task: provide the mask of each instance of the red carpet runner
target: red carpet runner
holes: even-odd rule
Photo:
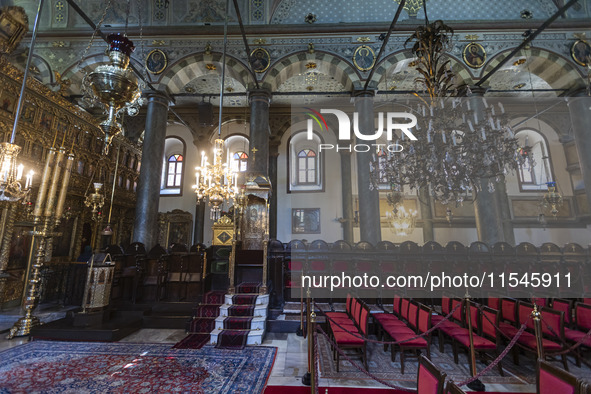
[[[224,321],[224,328],[218,336],[217,348],[224,349],[240,350],[246,346],[251,326],[252,319],[254,315],[255,306],[257,295],[260,287],[260,283],[242,283],[236,286],[236,294],[232,298],[233,305],[228,309],[228,316]]]
[[[187,331],[189,335],[178,343],[174,345],[174,348],[181,349],[199,349],[210,341],[210,333],[215,327],[215,320],[219,315],[219,307],[223,304],[224,300],[225,292],[221,291],[210,291],[204,295],[203,303],[199,305],[194,309],[193,318],[188,324]]]
[[[317,392],[324,394],[326,393],[331,394],[377,394],[385,393],[394,394],[409,394],[408,391],[395,390],[387,388],[369,388],[347,387],[328,387],[328,388],[320,386]],[[264,394],[306,394],[310,393],[310,387],[296,386],[267,386],[264,391]],[[519,394],[517,393],[503,393],[489,392],[485,393],[481,392],[470,392],[470,394]]]

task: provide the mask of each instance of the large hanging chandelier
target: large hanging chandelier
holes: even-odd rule
[[[415,42],[412,51],[417,58],[414,63],[421,76],[415,80],[424,87],[428,97],[424,98],[417,95],[417,101],[408,106],[417,116],[416,134],[420,141],[408,144],[401,153],[389,153],[385,161],[374,160],[372,175],[374,184],[383,183],[385,173],[388,184],[399,187],[407,184],[411,188],[431,187],[431,194],[438,200],[445,204],[452,202],[460,204],[473,192],[479,192],[483,186],[494,192],[495,185],[508,171],[516,170],[524,158],[519,153],[518,141],[508,124],[508,119],[502,103],[494,105],[483,97],[473,96],[470,89],[466,88],[467,98],[449,97],[451,93],[458,93],[452,84],[454,76],[445,53],[451,45],[453,30],[440,20],[418,27],[407,42]]]
[[[411,234],[414,230],[416,225],[417,211],[413,209],[406,209],[403,204],[403,195],[400,193],[389,193],[387,197],[388,204],[392,206],[392,210],[386,212],[387,221],[391,230],[398,236],[406,236]]]
[[[224,201],[229,201],[235,197],[238,192],[238,182],[237,175],[228,164],[223,162],[224,141],[221,137],[221,131],[225,80],[227,36],[228,14],[228,1],[226,4],[226,16],[224,26],[224,40],[222,58],[222,69],[220,81],[220,96],[218,126],[218,137],[215,141],[213,150],[214,156],[213,164],[209,163],[205,152],[202,152],[201,162],[201,166],[196,168],[196,183],[193,187],[197,196],[197,200],[201,201],[206,199],[211,207],[210,218],[215,221],[219,219],[221,215],[221,208]]]
[[[94,192],[87,195],[84,202],[85,206],[91,208],[92,218],[93,221],[100,221],[102,215],[101,210],[104,205],[105,197],[102,191],[103,183],[93,182]]]
[[[223,163],[222,157],[224,149],[224,141],[220,138],[216,139],[213,151],[214,155],[214,160],[212,164],[209,163],[204,151],[202,154],[201,166],[196,168],[196,183],[193,187],[197,196],[198,201],[206,199],[211,206],[211,219],[216,220],[220,219],[221,207],[224,201],[228,201],[234,197],[238,191],[237,184],[237,173],[231,170],[227,163]]]

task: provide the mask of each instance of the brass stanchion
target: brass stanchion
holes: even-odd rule
[[[311,385],[311,393],[315,394],[317,390],[316,385],[316,377],[315,352],[315,343],[316,319],[316,315],[313,306],[309,316],[309,326],[310,330],[308,333],[308,340],[309,352],[310,357],[309,364],[310,377]]]
[[[531,315],[533,319],[536,338],[537,349],[537,353],[538,359],[543,360],[545,359],[544,351],[543,346],[542,329],[541,324],[541,314],[536,303],[534,303],[534,308]]]
[[[311,338],[314,334],[311,332],[312,326],[312,317],[313,311],[311,308],[311,304],[310,289],[307,289],[306,307],[307,315],[306,335],[308,336],[308,370],[306,374],[302,378],[302,382],[304,385],[311,386],[312,382],[312,376],[311,372],[313,368],[313,344]]]
[[[303,293],[303,283],[300,289],[300,325],[298,329],[296,331],[296,335],[299,336],[304,336],[304,321],[303,316],[304,312]]]
[[[473,334],[472,322],[471,315],[471,308],[470,295],[466,289],[465,299],[466,307],[466,319],[468,327],[469,334],[470,354],[470,366],[471,376],[474,377],[477,375],[476,361],[474,345]],[[477,379],[467,384],[467,387],[475,391],[485,391],[485,385],[478,379]]]

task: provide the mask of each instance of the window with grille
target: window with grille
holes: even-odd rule
[[[312,184],[316,184],[317,180],[317,156],[315,151],[311,149],[304,149],[299,151],[297,157],[297,184],[302,185]]]
[[[168,167],[167,169],[166,188],[176,188],[181,187],[182,178],[183,162],[183,156],[179,154],[174,154],[169,157],[167,163]]]

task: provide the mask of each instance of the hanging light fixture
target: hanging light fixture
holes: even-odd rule
[[[129,68],[130,56],[135,49],[133,42],[124,34],[117,33],[106,36],[109,45],[107,52],[110,62],[100,66],[83,78],[82,85],[83,92],[89,101],[98,103],[106,109],[107,119],[100,123],[100,127],[104,134],[104,154],[107,154],[113,137],[122,132],[122,126],[116,119],[124,110],[131,116],[136,116],[143,101],[140,94],[144,84],[139,82],[133,71]],[[108,5],[101,20],[97,26],[91,40],[91,44],[108,10]],[[128,0],[127,14],[129,17],[130,5]],[[125,31],[127,32],[127,17]]]
[[[561,194],[558,192],[556,182],[552,181],[547,183],[547,191],[544,195],[542,199],[542,204],[546,207],[550,207],[552,215],[556,218],[558,212],[558,207],[562,205],[563,200]]]
[[[489,104],[485,98],[471,97],[466,98],[448,97],[458,91],[453,86],[454,74],[451,70],[446,54],[452,43],[453,29],[440,20],[431,23],[427,21],[425,26],[419,26],[407,42],[414,42],[412,52],[417,58],[414,63],[421,76],[415,80],[422,85],[428,97],[423,98],[416,94],[418,101],[409,107],[417,116],[416,135],[422,137],[420,142],[412,143],[400,153],[388,153],[386,161],[380,166],[374,157],[372,176],[374,185],[382,184],[384,179],[379,173],[383,171],[389,184],[399,186],[408,185],[416,190],[430,185],[433,197],[445,204],[453,202],[459,205],[474,191],[479,192],[482,187],[481,179],[486,179],[489,192],[495,190],[495,183],[510,171],[516,170],[523,159],[518,150],[518,142],[508,124],[508,118],[501,102],[497,105]],[[466,92],[470,97],[472,93],[467,87]]]
[[[34,26],[28,55],[25,66],[22,84],[15,114],[13,126],[9,142],[4,142],[0,143],[0,201],[9,202],[21,201],[27,205],[34,173],[31,169],[27,174],[24,186],[21,183],[24,172],[24,165],[18,163],[18,156],[22,148],[15,144],[15,139],[24,99],[26,86],[39,23],[40,13],[42,6],[42,0],[40,0]]]
[[[215,141],[213,151],[214,159],[212,164],[210,164],[204,151],[202,153],[201,162],[201,166],[196,168],[196,183],[193,187],[195,191],[198,201],[207,200],[211,208],[210,217],[213,221],[220,219],[221,207],[224,201],[229,201],[235,197],[238,191],[238,180],[237,175],[228,164],[223,162],[224,141],[221,137],[221,131],[225,80],[227,36],[228,14],[228,2],[226,2],[226,16],[224,24],[224,40],[222,58],[222,69],[220,81],[220,97],[218,127],[218,137]]]
[[[104,204],[105,198],[102,192],[103,183],[98,182],[93,183],[94,188],[94,192],[87,195],[84,202],[85,206],[91,208],[92,216],[93,221],[99,221],[101,217],[101,211],[100,211]]]
[[[414,230],[416,225],[417,211],[413,209],[406,210],[403,204],[403,194],[398,192],[399,193],[388,193],[387,198],[388,204],[392,206],[392,210],[386,212],[388,223],[392,231],[399,236],[406,236],[411,234]]]

